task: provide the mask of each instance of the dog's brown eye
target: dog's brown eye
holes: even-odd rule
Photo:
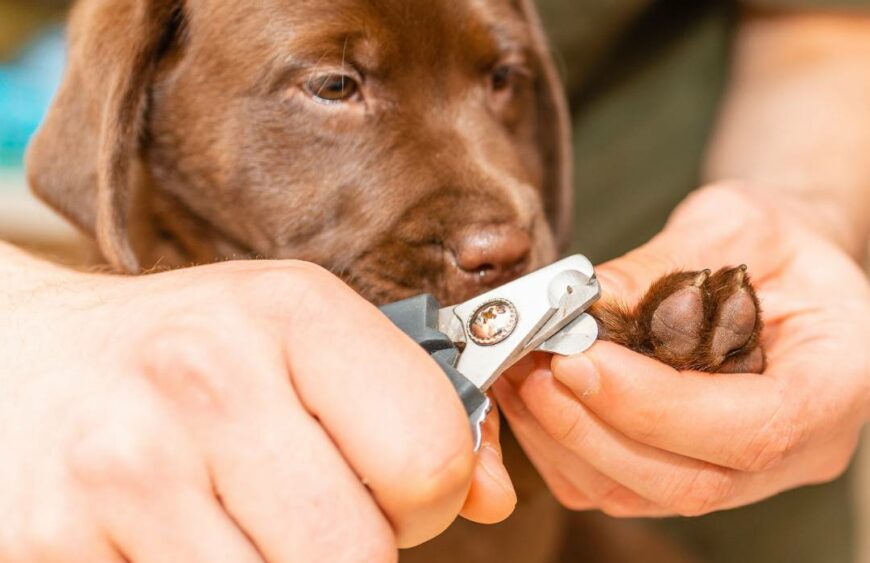
[[[492,73],[491,77],[492,87],[494,91],[501,91],[511,86],[516,74],[516,70],[513,66],[503,65],[496,68]]]
[[[328,103],[335,103],[348,101],[355,97],[359,91],[359,85],[351,76],[334,74],[336,75],[325,75],[316,77],[308,81],[306,85],[306,89],[310,95],[318,101]]]
[[[529,68],[522,64],[500,64],[493,69],[490,76],[491,88],[494,92],[501,92],[520,85],[523,81],[531,78],[532,74]]]

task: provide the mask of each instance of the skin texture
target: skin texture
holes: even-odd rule
[[[5,515],[0,533],[0,558],[4,561],[396,561],[397,547],[414,545],[438,535],[461,511],[484,522],[505,517],[516,501],[498,455],[497,419],[489,425],[485,456],[474,456],[466,415],[453,389],[433,362],[371,306],[327,271],[302,262],[235,262],[139,277],[121,277],[75,273],[42,263],[0,244],[0,305],[4,312],[0,327],[3,344],[0,445],[17,460],[0,468],[0,507]],[[347,340],[342,355],[324,354],[317,345],[332,338]],[[20,337],[41,331],[40,340]],[[338,317],[329,313],[337,306],[344,312]],[[367,330],[350,338],[363,323]]]

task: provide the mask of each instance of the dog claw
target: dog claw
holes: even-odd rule
[[[694,287],[700,287],[704,285],[709,278],[712,273],[710,269],[706,269],[701,272],[698,275],[695,279],[693,283]]]
[[[745,286],[747,267],[744,263],[734,270],[734,280],[736,287],[741,288]]]

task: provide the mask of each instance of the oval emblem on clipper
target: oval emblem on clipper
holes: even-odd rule
[[[497,299],[485,303],[478,308],[471,317],[468,324],[468,332],[472,340],[479,345],[487,346],[497,344],[508,338],[513,332],[517,325],[518,318],[516,309],[512,303],[503,299]]]

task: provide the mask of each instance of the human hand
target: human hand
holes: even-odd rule
[[[5,454],[0,469],[0,558],[4,561],[395,561],[397,547],[412,546],[438,535],[459,513],[479,521],[495,521],[509,515],[516,500],[498,452],[497,427],[489,425],[486,445],[475,459],[466,415],[451,384],[432,360],[373,308],[327,272],[306,263],[236,262],[133,278],[73,274],[20,256],[8,262],[0,255],[0,448]]]
[[[677,209],[663,232],[644,247],[597,269],[604,293],[634,303],[657,277],[678,269],[697,269],[747,263],[761,301],[765,322],[762,340],[769,363],[764,375],[681,372],[609,342],[598,342],[584,355],[566,358],[538,355],[515,367],[495,388],[496,397],[519,440],[559,501],[572,509],[599,509],[616,516],[696,515],[751,503],[792,487],[834,479],[847,467],[870,409],[870,291],[865,275],[840,249],[815,232],[811,219],[813,210],[796,202],[768,199],[758,190],[747,192],[749,186],[720,185],[700,190]]]

